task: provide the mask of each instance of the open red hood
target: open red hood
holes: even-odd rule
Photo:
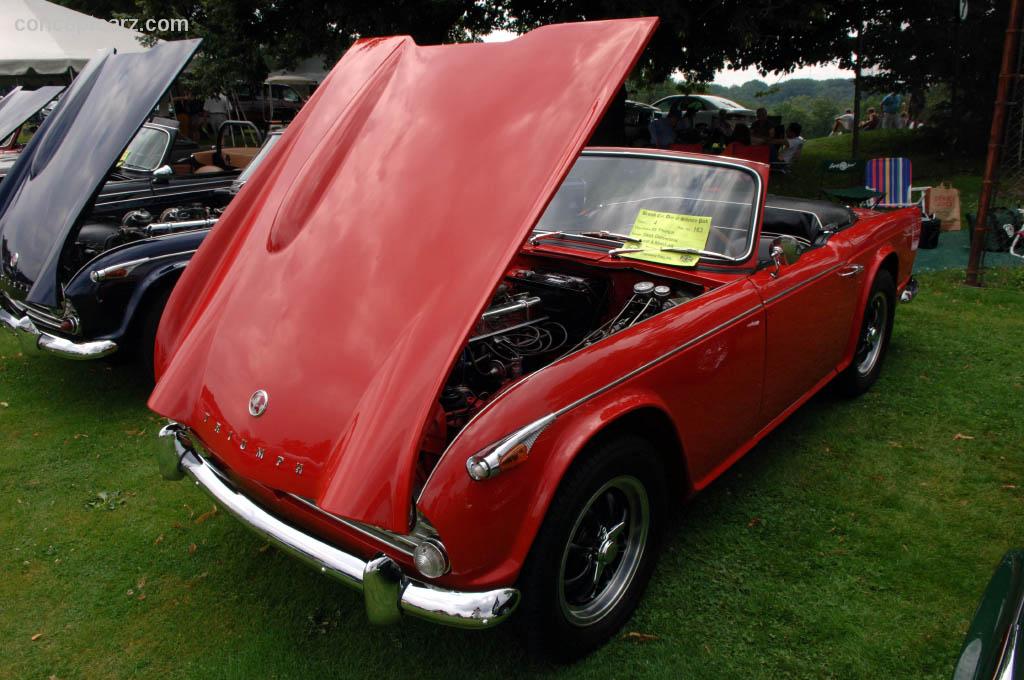
[[[159,328],[156,362],[158,382],[148,404],[154,411],[192,427],[219,458],[250,479],[312,499],[329,512],[398,532],[408,530],[413,476],[423,429],[448,372],[503,273],[613,99],[656,26],[656,18],[550,25],[509,42],[418,47],[410,37],[363,39],[354,44],[321,85],[206,239],[175,289]],[[270,396],[265,414],[249,415],[250,396],[262,389]]]

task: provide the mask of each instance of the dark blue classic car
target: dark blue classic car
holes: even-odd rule
[[[276,135],[257,149],[245,124],[222,127],[218,147],[205,153],[176,143],[176,122],[151,116],[151,112],[193,54],[199,41],[164,42],[145,52],[121,55],[110,52],[91,61],[70,87],[53,113],[45,120],[0,185],[0,325],[21,336],[23,347],[75,359],[100,358],[119,351],[134,350],[147,365],[152,359],[153,336],[167,297],[193,253],[249,174],[239,174],[241,167],[251,172],[276,140]]]

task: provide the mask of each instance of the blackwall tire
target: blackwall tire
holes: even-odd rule
[[[545,518],[519,578],[523,596],[519,617],[531,656],[562,662],[574,661],[602,645],[626,623],[640,601],[655,566],[667,508],[667,492],[664,465],[653,445],[636,436],[619,436],[600,443],[572,467],[563,480]]]
[[[888,271],[880,270],[877,274],[870,290],[861,326],[858,332],[857,344],[851,365],[836,377],[836,386],[841,394],[850,397],[860,396],[873,386],[881,372],[892,334],[896,301],[896,289],[894,280]]]

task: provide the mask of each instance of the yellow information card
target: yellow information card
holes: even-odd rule
[[[699,259],[698,255],[662,252],[661,248],[672,248],[705,249],[711,229],[711,217],[689,215],[641,209],[638,214],[629,234],[632,238],[639,239],[641,243],[628,243],[627,247],[643,248],[644,252],[624,254],[621,256],[652,262],[677,266],[695,266]]]

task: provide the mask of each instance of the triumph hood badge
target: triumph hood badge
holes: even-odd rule
[[[253,393],[249,399],[248,408],[249,413],[254,417],[257,417],[263,414],[267,408],[269,401],[269,394],[264,390],[260,389]]]

